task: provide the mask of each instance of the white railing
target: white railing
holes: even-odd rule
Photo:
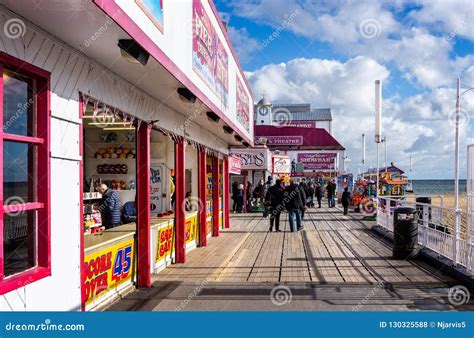
[[[406,206],[416,208],[418,225],[418,245],[428,248],[440,255],[452,261],[454,265],[460,265],[465,267],[468,272],[472,274],[474,271],[474,267],[472,235],[472,224],[467,212],[462,211],[457,214],[453,208],[447,208],[443,206],[442,199],[436,203],[435,198],[440,198],[440,196],[420,196],[412,195],[409,197],[379,196],[377,206],[377,224],[387,230],[393,233],[393,218],[394,212],[397,207]],[[414,197],[430,197],[433,204],[417,203]],[[455,229],[456,216],[458,217],[461,225],[461,230],[457,237],[454,233]]]

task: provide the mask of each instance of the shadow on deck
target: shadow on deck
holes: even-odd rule
[[[154,277],[154,287],[133,292],[108,309],[114,311],[165,311],[181,310],[190,311],[253,310],[271,311],[324,310],[373,311],[408,310],[474,310],[474,305],[471,300],[461,304],[448,298],[449,289],[461,283],[444,274],[442,269],[436,268],[420,259],[405,261],[391,259],[391,244],[371,230],[372,224],[362,221],[355,216],[343,216],[338,209],[312,209],[305,214],[304,230],[296,233],[290,233],[286,213],[282,214],[281,226],[282,232],[268,232],[268,219],[262,218],[261,214],[239,214],[231,216],[231,228],[222,231],[219,237],[210,239],[208,247],[196,249],[188,254],[187,263],[171,266]]]

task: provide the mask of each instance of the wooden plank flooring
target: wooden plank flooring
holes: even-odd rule
[[[391,259],[391,249],[388,244],[372,233],[367,225],[350,216],[343,216],[338,209],[311,209],[306,214],[303,222],[304,230],[294,233],[289,232],[288,217],[287,213],[282,213],[281,222],[281,232],[268,232],[269,220],[264,218],[259,214],[232,214],[231,219],[231,228],[222,231],[219,237],[209,239],[208,247],[196,249],[189,253],[185,264],[173,265],[153,277],[157,281],[167,281],[249,283],[302,283],[309,282],[323,284],[376,284],[380,282],[405,284],[410,283],[428,283],[441,284],[446,282],[446,277],[429,270],[412,261],[400,261]]]

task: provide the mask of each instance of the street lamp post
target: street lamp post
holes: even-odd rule
[[[460,97],[467,92],[474,89],[474,88],[467,88],[464,92],[460,93],[460,89],[461,83],[459,77],[457,80],[456,102],[455,123],[455,168],[454,166],[455,176],[454,180],[456,185],[454,186],[455,192],[454,209],[455,207],[455,228],[453,254],[453,260],[455,265],[457,265],[459,261],[460,247],[461,220],[461,210],[459,207],[459,136],[460,112],[461,110],[460,105]]]
[[[376,195],[378,198],[379,190],[379,170],[380,172],[379,163],[379,145],[381,141],[382,133],[382,125],[381,121],[382,107],[381,109],[382,101],[382,85],[380,80],[376,80],[375,83],[375,131],[376,153],[377,168],[376,171]]]
[[[383,137],[381,142],[384,143],[384,164],[385,172],[388,172],[387,163],[387,139],[385,135],[384,137]]]

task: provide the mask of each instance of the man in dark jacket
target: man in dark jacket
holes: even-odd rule
[[[321,203],[323,195],[323,190],[320,184],[318,183],[316,186],[315,190],[315,194],[318,204],[318,208],[321,208]]]
[[[273,231],[273,226],[275,225],[276,232],[280,232],[279,228],[281,211],[283,211],[285,207],[284,204],[284,195],[285,191],[282,186],[282,181],[279,179],[277,179],[275,185],[269,187],[265,197],[265,203],[268,209],[270,216],[270,227],[269,232]]]
[[[290,185],[285,192],[285,197],[286,207],[289,213],[290,232],[295,232],[294,221],[294,217],[296,216],[297,230],[301,230],[303,228],[302,226],[301,209],[306,208],[305,204],[306,198],[305,194],[304,189],[297,184],[291,179]]]
[[[342,195],[341,200],[343,207],[344,211],[344,215],[347,215],[348,211],[348,208],[351,203],[351,196],[349,190],[348,192],[348,187],[345,187]]]
[[[109,229],[120,225],[121,221],[121,203],[117,193],[113,190],[108,188],[107,184],[101,184],[98,190],[102,195],[102,198],[99,204],[99,210],[101,214],[102,221],[102,225],[107,229]]]
[[[332,181],[329,181],[326,188],[327,193],[328,205],[329,208],[333,208],[335,205],[334,197],[335,191],[334,185],[333,185]]]

